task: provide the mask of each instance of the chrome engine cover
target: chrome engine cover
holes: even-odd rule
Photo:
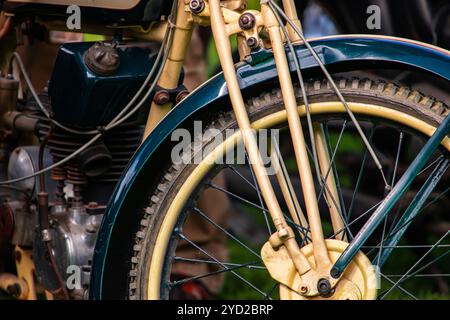
[[[88,290],[93,253],[98,232],[103,216],[102,214],[92,214],[88,213],[85,207],[66,208],[65,206],[54,206],[51,215],[51,231],[52,237],[51,242],[52,252],[56,258],[56,263],[70,295],[73,299],[86,299],[88,295]],[[36,240],[34,245],[36,269],[39,281],[47,288],[53,288],[57,285],[56,280],[47,260],[42,253],[45,252],[41,241]]]

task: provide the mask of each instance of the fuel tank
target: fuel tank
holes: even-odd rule
[[[108,74],[101,74],[98,69],[86,62],[86,57],[88,50],[97,44],[90,42],[70,43],[64,44],[60,47],[49,84],[48,89],[52,109],[55,119],[63,123],[80,127],[94,127],[106,124],[123,109],[142,85],[156,59],[158,48],[158,44],[151,44],[141,48],[134,43],[123,44],[115,46],[114,56],[117,66],[114,70],[109,70]],[[150,100],[144,104],[144,112],[148,111]],[[93,52],[95,59],[97,52]]]

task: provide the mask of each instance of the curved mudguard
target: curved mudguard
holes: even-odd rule
[[[122,226],[117,222],[120,215],[133,214],[126,210],[128,196],[134,192],[139,192],[136,180],[142,172],[152,168],[147,167],[150,160],[164,141],[169,137],[173,130],[180,126],[183,122],[197,112],[204,111],[228,95],[224,77],[221,72],[193,92],[174,108],[159,124],[136,152],[116,187],[106,211],[98,237],[94,255],[90,287],[90,297],[96,299],[101,299],[104,288],[105,267],[108,263],[108,253],[116,249],[110,246],[113,231]],[[309,42],[321,58],[325,65],[332,68],[341,66],[340,71],[348,71],[379,67],[384,68],[388,65],[403,69],[422,70],[450,81],[450,52],[433,46],[404,39],[375,36],[352,35],[327,37]],[[277,74],[275,63],[269,51],[261,51],[251,56],[245,63],[241,63],[236,66],[237,74],[242,91],[255,87],[263,83],[276,80]],[[317,63],[302,44],[295,47],[303,70],[318,68]],[[291,69],[294,70],[294,66],[291,62]]]

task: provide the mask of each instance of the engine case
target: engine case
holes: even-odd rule
[[[103,216],[102,214],[93,214],[87,210],[85,206],[67,208],[64,206],[56,206],[52,209],[51,218],[51,230],[52,240],[51,240],[53,255],[57,257],[56,262],[62,278],[72,299],[87,299],[93,253],[98,232]],[[38,280],[47,288],[51,290],[58,287],[57,281],[46,257],[42,242],[37,237],[33,247]]]

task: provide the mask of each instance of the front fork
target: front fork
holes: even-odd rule
[[[247,31],[243,33],[248,38],[258,33],[258,28],[264,26],[269,35],[286,111],[307,212],[307,223],[301,223],[309,227],[313,248],[314,263],[313,267],[300,249],[295,239],[293,230],[288,226],[284,217],[262,161],[261,157],[240,90],[232,58],[230,43],[228,37],[235,28],[236,22],[233,27],[233,15],[222,12],[220,0],[209,0],[210,21],[220,61],[227,84],[233,109],[258,183],[264,200],[267,205],[277,231],[269,239],[270,244],[276,251],[281,245],[286,249],[298,274],[301,278],[301,290],[294,289],[303,295],[311,297],[322,293],[320,287],[325,283],[328,291],[334,288],[340,280],[345,269],[350,263],[367,239],[408,189],[417,174],[424,166],[450,130],[450,115],[446,118],[393,189],[334,264],[331,262],[324,237],[315,189],[304,136],[297,108],[297,104],[284,45],[283,38],[279,23],[273,11],[266,2],[261,2],[261,9],[252,32]],[[328,176],[325,182],[325,198],[338,199],[334,175],[326,175],[331,163],[322,126],[314,124],[314,138],[317,148],[317,153],[320,170],[323,176]],[[449,166],[448,161],[444,161],[441,168],[419,192],[416,202],[421,203]],[[344,224],[340,211],[340,205],[329,206],[334,232],[344,230]],[[284,10],[291,21],[300,28],[293,1],[283,0]],[[277,177],[283,190],[284,197],[289,200],[289,182],[278,173]],[[289,25],[288,35],[292,42],[299,42],[299,37]],[[410,208],[402,219],[413,219],[418,209]],[[293,201],[286,201],[295,222],[294,208],[299,206]],[[383,263],[391,252],[387,250],[382,257]],[[399,226],[401,235],[408,226]],[[399,237],[390,240],[390,244],[395,245]],[[271,157],[278,164],[278,157]],[[347,240],[345,235],[342,240]]]
[[[253,22],[248,19],[241,21],[242,14],[224,7],[221,0],[209,0],[201,13],[189,17],[182,0],[179,5],[175,38],[179,38],[171,50],[171,54],[162,74],[169,78],[160,79],[159,84],[163,82],[167,86],[175,86],[178,80],[173,76],[179,73],[192,30],[193,21],[205,18],[209,20],[221,65],[228,89],[231,102],[256,179],[276,230],[269,240],[270,245],[276,250],[282,246],[287,250],[289,257],[301,279],[301,291],[302,295],[312,297],[321,294],[320,286],[325,282],[328,290],[334,288],[340,280],[344,270],[352,260],[366,240],[408,188],[415,176],[423,167],[429,157],[449,132],[450,126],[450,115],[444,121],[396,186],[339,258],[334,265],[331,261],[324,238],[315,189],[305,141],[300,120],[293,86],[279,22],[271,9],[266,2],[261,4],[261,12],[253,11],[251,16],[255,18]],[[293,231],[288,225],[280,207],[262,160],[240,89],[233,61],[229,35],[238,34],[238,43],[246,42],[255,44],[259,31],[263,26],[269,34],[290,129],[307,212],[307,224],[303,220],[304,225],[309,227],[312,242],[315,265],[311,264],[300,249]],[[316,144],[320,170],[325,177],[331,165],[322,127],[314,125],[314,139]],[[335,232],[343,230],[344,225],[340,212],[339,203],[329,207],[332,224]],[[282,0],[286,13],[292,22],[299,27],[295,6],[292,0]],[[337,199],[336,185],[332,174],[325,180],[325,197]],[[289,199],[289,182],[278,173],[277,178],[283,182],[286,190],[283,195]],[[288,36],[294,42],[299,41],[299,37],[294,31],[292,26],[288,26]],[[170,106],[163,105],[158,108],[152,106],[153,113],[165,114]],[[159,116],[150,115],[146,135],[151,130]],[[292,216],[298,204],[293,201],[289,207]],[[239,45],[240,53],[248,53],[248,46]]]
[[[279,24],[274,14],[267,4],[261,4],[261,15],[257,20],[266,27],[269,34],[274,55],[284,102],[286,110],[296,158],[307,211],[307,215],[313,247],[314,259],[316,263],[314,269],[300,249],[295,239],[293,230],[287,224],[262,161],[255,136],[248,115],[240,89],[233,61],[228,32],[230,28],[226,23],[219,0],[209,0],[209,9],[212,31],[224,76],[226,80],[231,102],[237,122],[241,131],[246,149],[264,200],[267,206],[276,229],[269,242],[275,247],[283,245],[286,249],[301,279],[305,295],[314,296],[319,294],[318,287],[319,281],[326,278],[333,286],[338,282],[328,277],[332,264],[329,257],[323,234],[317,199],[304,136],[297,108],[297,104],[280,28]],[[295,8],[290,7],[290,13],[294,14]],[[292,17],[294,21],[298,21],[297,17]]]

